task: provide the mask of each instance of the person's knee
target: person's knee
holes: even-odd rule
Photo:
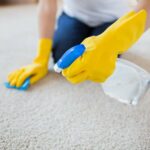
[[[53,46],[53,56],[52,54],[55,63],[59,60],[62,55],[70,48],[82,42],[82,40],[86,38],[89,34],[89,27],[84,24],[78,20],[69,16],[64,13],[62,13],[58,20],[58,25],[56,31],[55,30],[53,41],[54,41]]]

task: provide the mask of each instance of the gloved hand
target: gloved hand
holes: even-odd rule
[[[136,12],[132,11],[122,17],[111,26],[102,34],[98,36],[93,36],[86,39],[81,43],[86,47],[86,50],[83,55],[76,60],[73,64],[62,72],[63,76],[65,76],[67,80],[71,82],[72,83],[77,83],[81,82],[85,80],[89,80],[97,82],[104,82],[113,72],[115,68],[116,61],[118,54],[120,54],[124,52],[134,44],[140,37],[143,33],[145,28],[146,21],[146,17],[147,15],[145,10],[141,10],[140,12]]]
[[[38,49],[38,53],[32,64],[25,66],[15,71],[11,72],[8,76],[8,81],[12,87],[13,86],[20,87],[27,78],[30,77],[30,84],[33,84],[45,76],[48,72],[48,63],[52,46],[52,40],[48,39],[41,39],[39,42]]]

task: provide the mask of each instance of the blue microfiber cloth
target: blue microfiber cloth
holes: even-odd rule
[[[29,88],[30,84],[30,78],[27,78],[24,82],[20,88],[19,86],[19,88],[15,86],[11,86],[9,82],[5,82],[4,84],[6,88],[11,88],[23,91],[25,91]]]

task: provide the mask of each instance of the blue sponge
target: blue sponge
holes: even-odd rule
[[[22,86],[18,88],[15,86],[11,86],[10,83],[6,82],[4,84],[6,88],[11,88],[19,90],[24,91],[28,89],[30,85],[30,78],[27,78],[24,82]]]

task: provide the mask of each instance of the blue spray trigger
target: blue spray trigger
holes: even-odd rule
[[[63,56],[59,59],[57,63],[55,64],[54,69],[56,72],[60,72],[64,69],[69,67],[74,61],[84,53],[86,48],[85,47],[83,44],[79,44],[79,45],[73,47],[66,51]]]
[[[30,85],[30,78],[27,78],[24,82],[20,88],[19,86],[19,88],[15,86],[11,86],[9,82],[5,82],[4,84],[6,88],[11,88],[24,91],[28,89]]]

